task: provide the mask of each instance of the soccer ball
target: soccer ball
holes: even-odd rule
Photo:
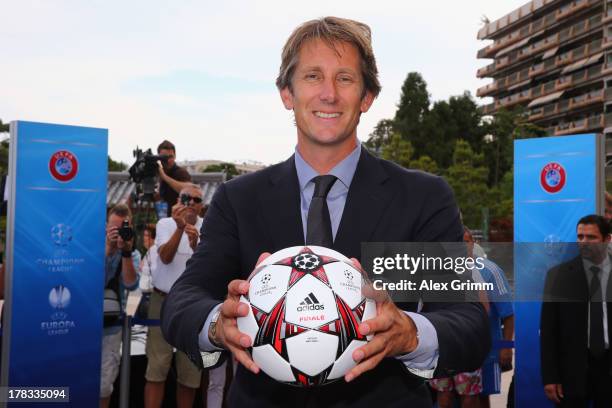
[[[242,296],[240,301],[250,305],[249,315],[237,319],[238,329],[252,338],[253,344],[250,350],[253,360],[266,374],[278,381],[297,386],[308,387],[325,384],[341,378],[356,364],[352,357],[353,351],[368,342],[372,336],[363,336],[357,331],[360,322],[373,318],[376,314],[375,302],[362,295],[363,277],[346,256],[327,248],[315,246],[298,246],[284,249],[272,254],[261,263],[250,276],[250,288],[247,296]]]

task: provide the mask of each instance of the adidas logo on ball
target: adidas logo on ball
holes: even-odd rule
[[[320,303],[311,291],[311,293],[298,305],[297,310],[298,312],[312,310],[324,310],[324,305],[320,304]]]

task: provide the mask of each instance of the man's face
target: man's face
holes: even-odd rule
[[[153,243],[153,239],[151,238],[151,234],[149,230],[145,229],[143,232],[143,244],[146,249],[148,249]]]
[[[124,220],[129,220],[129,217],[123,217],[116,214],[112,214],[108,217],[107,224],[107,233],[108,233],[113,230],[118,232],[121,227]],[[110,239],[112,243],[116,243],[117,239],[117,236],[115,232],[110,235]],[[130,224],[131,226],[131,221]]]
[[[577,231],[577,240],[581,256],[592,261],[597,263],[601,262],[607,253],[607,246],[610,241],[610,236],[603,237],[596,224],[578,224]]]
[[[281,90],[281,97],[286,108],[293,110],[298,131],[298,142],[314,145],[338,145],[356,139],[356,129],[361,114],[369,109],[374,99],[369,91],[363,95],[364,85],[361,72],[360,55],[354,45],[347,43],[336,43],[336,52],[320,39],[307,41],[301,48],[298,55],[298,61],[292,80],[292,92],[288,87]]]
[[[108,223],[108,227],[116,227],[117,229],[121,228],[122,224],[125,219],[128,219],[128,217],[122,217],[116,214],[112,214],[109,216]]]
[[[180,193],[178,198],[178,202],[182,204],[182,197],[186,195],[189,199],[186,205],[188,209],[185,213],[185,218],[187,222],[193,225],[197,217],[200,213],[204,204],[202,200],[202,193],[199,189],[195,188],[184,188]],[[194,222],[189,222],[190,219]]]
[[[164,169],[170,169],[174,167],[175,161],[175,154],[174,150],[170,149],[160,149],[158,153],[158,155],[163,156],[167,156],[168,159],[167,162],[162,162],[163,164]]]

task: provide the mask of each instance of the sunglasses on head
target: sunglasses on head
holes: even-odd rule
[[[203,201],[201,197],[193,196],[191,196],[187,194],[181,194],[180,197],[180,202],[184,205],[188,204],[191,200],[192,201],[196,204],[200,204]]]

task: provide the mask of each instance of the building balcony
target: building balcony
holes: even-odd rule
[[[558,136],[562,135],[566,135],[574,133],[578,133],[586,130],[588,123],[587,119],[583,119],[574,121],[561,124],[555,127],[555,131],[554,134]]]
[[[494,72],[496,68],[496,65],[497,64],[493,63],[488,65],[477,70],[477,78],[482,78],[490,76],[490,74]]]
[[[556,80],[555,83],[555,90],[557,91],[566,89],[572,86],[573,82],[573,80],[571,76],[565,76],[567,77],[562,77]]]
[[[545,70],[544,63],[541,63],[534,65],[529,68],[529,78],[532,78],[544,72]]]
[[[612,48],[612,37],[607,37],[607,36],[602,38],[602,49],[606,50]]]
[[[498,90],[498,81],[494,81],[494,82],[483,87],[478,88],[476,95],[479,97],[483,97],[491,95],[493,93]]]
[[[585,95],[581,95],[570,99],[569,104],[569,109],[575,109],[597,103],[603,103],[604,99],[604,93],[603,89],[591,92]]]
[[[524,36],[520,35],[519,31],[516,31],[500,39],[495,40],[495,42],[484,48],[478,51],[477,58],[493,58],[497,52],[521,40]]]
[[[497,109],[496,104],[495,102],[485,105],[483,105],[480,107],[483,115],[489,115],[493,114],[496,110]]]
[[[603,64],[601,73],[604,75],[612,74],[612,63],[607,63]]]
[[[528,120],[531,121],[537,120],[542,118],[543,116],[544,118],[544,112],[542,108],[540,108],[532,110],[528,117]]]
[[[612,22],[612,9],[608,9],[607,13],[602,17],[602,23],[605,24]]]
[[[603,114],[597,114],[591,116],[587,118],[580,119],[573,121],[560,124],[555,127],[554,131],[554,135],[565,135],[584,132],[591,130],[604,128],[605,121]]]
[[[588,8],[591,2],[587,0],[577,0],[567,5],[567,6],[556,11],[556,17],[555,15],[557,21],[564,19],[579,11],[583,9]]]

